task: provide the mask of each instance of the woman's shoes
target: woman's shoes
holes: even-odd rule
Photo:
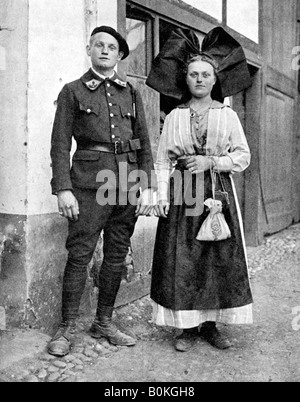
[[[216,326],[216,323],[212,322],[207,322],[202,325],[200,332],[199,332],[197,327],[191,330],[184,330],[182,334],[175,339],[175,350],[182,352],[187,352],[191,350],[195,345],[199,336],[203,339],[207,341],[210,345],[220,350],[225,350],[231,348],[232,346],[231,342],[223,335],[219,331]]]
[[[198,332],[198,328],[195,328],[191,330],[184,330],[182,334],[179,336],[175,338],[175,343],[174,345],[176,350],[180,352],[187,352],[191,350],[195,345],[197,340]]]
[[[230,342],[225,336],[220,333],[216,326],[216,323],[211,322],[207,322],[202,325],[199,335],[211,345],[216,348],[221,350],[225,350],[230,348],[233,346]]]

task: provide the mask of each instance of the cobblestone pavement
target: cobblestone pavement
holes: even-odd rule
[[[95,341],[86,333],[94,317],[85,317],[80,320],[75,346],[69,356],[61,359],[50,356],[45,352],[38,355],[35,359],[25,360],[11,366],[0,374],[1,381],[14,382],[133,382],[138,381],[147,382],[158,381],[167,382],[254,381],[300,381],[300,356],[298,350],[300,336],[292,328],[292,308],[300,304],[299,272],[300,248],[300,225],[295,225],[284,231],[266,238],[264,244],[257,248],[248,248],[250,272],[256,302],[255,313],[256,317],[254,326],[229,328],[224,326],[223,330],[231,336],[235,346],[229,352],[221,352],[214,349],[200,339],[195,350],[186,354],[176,353],[171,342],[176,330],[158,328],[151,323],[151,305],[149,296],[126,307],[118,309],[114,319],[129,332],[134,332],[139,340],[138,346],[130,349],[110,345],[105,339]]]
[[[248,247],[248,256],[249,260],[250,276],[253,277],[263,270],[267,268],[269,269],[277,265],[294,254],[299,256],[300,242],[300,224],[289,227],[290,228],[274,235],[265,238],[264,244],[256,248],[252,247]]]

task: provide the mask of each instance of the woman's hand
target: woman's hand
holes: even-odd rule
[[[158,206],[157,204],[154,208],[154,215],[157,217],[167,218],[169,213],[170,207],[170,203],[167,201],[159,201]]]
[[[211,160],[206,156],[197,155],[197,156],[188,157],[186,160],[186,166],[192,174],[195,174],[209,170],[211,165]]]
[[[142,193],[138,201],[138,204],[135,213],[136,213],[136,217],[141,216],[152,216],[152,212],[154,204],[154,190],[152,189],[145,189]]]

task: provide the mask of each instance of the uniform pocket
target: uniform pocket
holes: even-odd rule
[[[88,115],[92,115],[93,114],[99,116],[100,114],[100,105],[95,104],[91,104],[79,102],[79,108],[80,112],[84,113]]]
[[[134,113],[132,105],[128,106],[122,106],[121,104],[120,109],[121,115],[124,119],[125,118],[129,119],[134,118]]]

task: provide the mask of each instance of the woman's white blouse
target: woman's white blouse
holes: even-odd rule
[[[244,131],[236,112],[229,107],[218,102],[214,101],[208,116],[207,141],[207,156],[213,157],[216,167],[215,169],[223,172],[238,173],[242,172],[249,166],[251,159],[250,151]],[[189,156],[195,155],[195,145],[191,130],[190,107],[179,107],[171,112],[166,118],[159,145],[157,160],[155,166],[158,183],[158,200],[167,200],[169,180],[177,160]]]

